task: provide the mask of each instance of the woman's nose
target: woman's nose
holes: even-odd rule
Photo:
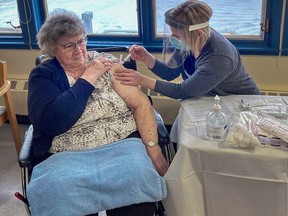
[[[74,51],[75,52],[76,51],[77,52],[81,52],[81,51],[83,47],[79,46],[81,45],[76,44]]]

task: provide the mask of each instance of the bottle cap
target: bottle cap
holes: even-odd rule
[[[215,103],[213,106],[214,111],[221,111],[220,98],[217,94],[214,99]]]

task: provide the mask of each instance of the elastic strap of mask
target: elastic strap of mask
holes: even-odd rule
[[[191,25],[189,27],[189,31],[193,31],[199,29],[201,29],[209,25],[209,21],[207,21],[207,22],[199,24]]]

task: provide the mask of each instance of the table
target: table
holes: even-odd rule
[[[213,104],[213,97],[196,100],[186,100],[181,102],[181,107],[179,112],[178,127],[178,141],[179,147],[175,156],[165,176],[168,190],[168,197],[162,201],[168,216],[288,216],[288,180],[287,176],[288,168],[288,152],[270,147],[258,147],[251,149],[243,149],[230,147],[223,142],[211,141],[204,139],[205,123],[205,117],[207,109],[207,103]],[[244,111],[239,100],[243,98],[247,101],[264,100],[287,107],[282,97],[258,96],[234,96],[229,96],[221,97],[222,104],[229,116],[234,113]]]

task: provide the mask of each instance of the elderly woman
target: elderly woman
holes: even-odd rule
[[[108,216],[115,215],[122,215],[153,216],[156,201],[163,199],[166,195],[165,183],[162,177],[168,169],[168,165],[157,142],[157,127],[151,105],[146,96],[136,87],[124,86],[113,79],[112,72],[122,67],[112,55],[86,51],[86,44],[87,40],[84,25],[80,18],[72,12],[58,9],[52,13],[42,26],[37,36],[39,46],[43,54],[47,54],[51,58],[33,69],[29,78],[28,109],[30,120],[34,128],[32,145],[33,165],[38,165],[33,168],[32,175],[27,194],[33,215],[84,215],[106,210]],[[159,191],[155,192],[160,184]]]

